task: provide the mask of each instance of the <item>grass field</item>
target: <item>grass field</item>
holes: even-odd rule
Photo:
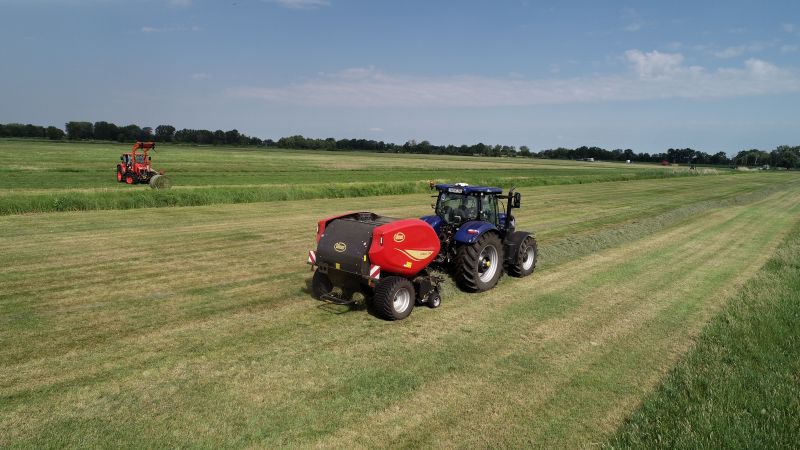
[[[532,186],[692,176],[698,173],[684,168],[665,168],[653,165],[631,165],[600,163],[582,163],[514,158],[486,158],[335,152],[318,152],[162,145],[152,154],[154,167],[165,170],[175,184],[173,190],[156,192],[145,186],[128,186],[115,182],[115,168],[120,154],[129,150],[129,144],[59,143],[0,139],[0,215],[14,213],[172,206],[188,206],[295,199],[328,198],[417,193],[426,192],[429,180],[459,180],[475,184]],[[716,173],[716,169],[701,169],[706,174]]]
[[[512,176],[534,180],[520,183],[524,206],[517,215],[518,227],[536,231],[542,255],[536,274],[523,280],[505,277],[494,291],[466,295],[447,282],[441,309],[417,308],[407,320],[388,324],[363,311],[327,306],[310,298],[305,254],[313,245],[316,219],[346,210],[366,209],[398,217],[428,214],[430,195],[422,189],[399,195],[220,204],[203,206],[11,214],[0,217],[0,447],[311,446],[333,448],[445,446],[472,447],[569,447],[611,444],[620,426],[653,393],[707,325],[763,268],[800,220],[800,180],[793,172],[638,178],[637,171],[661,170],[608,164],[347,154],[337,155],[169,147],[153,157],[161,168],[174,164],[175,191],[238,184],[235,166],[251,170],[240,179],[267,185],[272,173],[295,173],[299,185],[331,180],[347,184],[354,173],[362,173],[368,183],[383,183],[408,167],[409,183],[454,176],[458,180]],[[34,154],[24,158],[7,141],[0,146],[0,166],[20,182],[3,181],[1,198],[57,197],[70,190],[130,193],[113,181],[113,163],[98,162],[100,152],[120,153],[120,148],[25,143]],[[97,172],[94,183],[60,185],[49,178],[61,164],[55,154],[72,150]],[[211,169],[233,155],[240,162],[229,169],[232,179]],[[202,154],[203,177],[181,164]],[[434,170],[441,160],[448,170]]]

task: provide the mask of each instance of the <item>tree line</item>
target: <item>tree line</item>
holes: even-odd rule
[[[401,145],[382,141],[359,139],[309,138],[299,135],[280,138],[276,141],[248,136],[236,130],[177,129],[170,125],[159,125],[155,128],[143,127],[133,124],[122,126],[103,121],[94,122],[73,121],[65,123],[65,130],[52,126],[45,127],[36,125],[14,123],[0,124],[0,137],[44,138],[54,140],[102,140],[123,142],[146,141],[168,142],[203,145],[225,145],[270,147],[291,149],[337,151],[353,150],[377,152],[448,155],[504,157],[533,157],[553,159],[585,160],[591,158],[595,160],[716,165],[766,166],[800,168],[800,146],[780,146],[769,152],[757,149],[743,150],[731,159],[725,152],[710,154],[689,148],[677,149],[671,148],[661,153],[638,153],[629,148],[609,150],[598,147],[583,146],[573,149],[560,147],[533,152],[526,146],[493,145],[481,143],[470,145],[435,145],[426,140],[420,141],[410,140]]]

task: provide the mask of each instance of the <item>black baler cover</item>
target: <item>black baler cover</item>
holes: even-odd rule
[[[364,259],[368,253],[372,240],[372,230],[381,223],[373,222],[363,222],[349,218],[340,218],[328,223],[318,244],[316,253],[318,265],[324,265],[331,268],[337,268],[335,264],[339,264],[338,269],[344,271],[364,276],[369,276],[369,262]]]

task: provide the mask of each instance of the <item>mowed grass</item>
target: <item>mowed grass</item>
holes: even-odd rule
[[[537,231],[544,259],[534,276],[522,280],[505,278],[494,291],[465,295],[447,284],[441,309],[417,308],[408,320],[392,324],[377,320],[364,311],[329,307],[312,299],[308,292],[309,268],[303,264],[318,218],[345,210],[367,209],[399,217],[428,214],[428,194],[197,207],[0,216],[0,274],[4,288],[0,296],[0,445],[26,447],[81,446],[298,446],[343,447],[426,446],[586,446],[605,441],[686,351],[701,328],[768,258],[798,220],[800,191],[797,179],[785,174],[750,177],[701,177],[524,188],[518,227]],[[591,240],[601,240],[590,254],[583,250]]]
[[[129,186],[115,182],[115,168],[121,153],[129,151],[130,144],[64,143],[0,139],[0,214],[175,206],[186,206],[302,199],[356,197],[425,192],[429,180],[462,182],[505,186],[539,186],[678,177],[721,173],[713,169],[689,170],[684,167],[668,168],[646,164],[595,163],[539,160],[520,158],[489,158],[344,152],[317,152],[225,147],[200,147],[161,145],[152,154],[154,168],[165,170],[175,187],[168,191],[154,191],[145,186]]]
[[[759,273],[743,286],[699,338],[695,347],[681,361],[655,393],[649,397],[616,434],[608,446],[614,448],[796,448],[800,431],[800,311],[800,228],[795,228]]]

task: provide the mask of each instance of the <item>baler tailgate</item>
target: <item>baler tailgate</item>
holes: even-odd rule
[[[336,219],[328,224],[318,244],[317,253],[317,264],[340,270],[365,276],[369,276],[369,264],[367,256],[372,240],[372,231],[376,225],[349,219]]]

